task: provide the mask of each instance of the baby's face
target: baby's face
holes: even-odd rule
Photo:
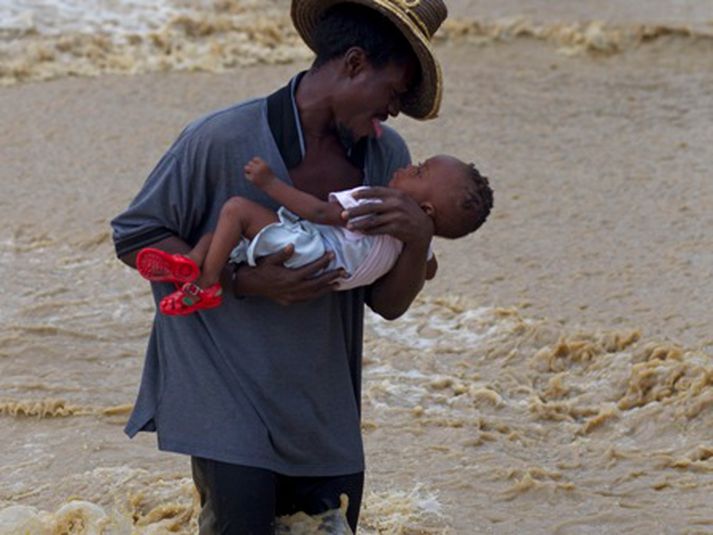
[[[455,224],[454,216],[460,211],[464,189],[463,184],[464,173],[467,166],[459,160],[450,156],[438,155],[416,165],[410,165],[395,172],[389,186],[408,194],[422,207],[429,205],[433,207],[435,215],[433,215],[437,233],[440,226]]]
[[[404,192],[413,197],[419,203],[433,200],[434,190],[439,189],[443,186],[444,179],[449,175],[460,162],[452,157],[439,155],[430,158],[422,163],[412,164],[408,166],[397,170],[390,181],[389,186]]]

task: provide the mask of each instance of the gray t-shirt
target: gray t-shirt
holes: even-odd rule
[[[283,306],[259,297],[236,299],[228,292],[221,307],[184,317],[156,315],[148,345],[140,391],[126,431],[130,437],[141,431],[157,431],[160,449],[232,463],[264,468],[292,476],[325,476],[355,473],[364,469],[360,422],[361,359],[365,289],[335,292],[309,302]],[[295,135],[281,133],[277,142],[268,117],[268,97],[247,101],[204,117],[187,127],[157,165],[128,209],[112,221],[114,242],[119,256],[174,234],[191,244],[215,227],[222,205],[231,196],[240,195],[274,209],[279,206],[244,178],[242,168],[251,157],[261,155],[279,178],[289,183],[288,171],[280,149],[291,144],[304,153],[299,117],[294,100],[296,77],[284,91],[288,113],[280,115]],[[381,138],[366,141],[363,156],[365,185],[386,185],[394,171],[411,161],[406,145],[396,132],[386,127]],[[172,284],[152,284],[156,302],[175,289]]]

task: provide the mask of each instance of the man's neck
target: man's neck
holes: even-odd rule
[[[306,137],[318,138],[338,136],[332,110],[331,93],[330,89],[334,87],[335,83],[333,74],[327,65],[317,70],[311,69],[302,77],[297,88],[295,96],[303,132]]]

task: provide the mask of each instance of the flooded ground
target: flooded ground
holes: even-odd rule
[[[489,2],[449,2],[453,16],[437,47],[447,80],[441,117],[433,122],[395,121],[417,160],[444,151],[475,162],[495,188],[495,212],[479,233],[459,242],[436,241],[440,272],[404,318],[390,323],[368,317],[364,375],[364,429],[368,470],[362,533],[710,533],[713,529],[713,334],[713,253],[713,47],[710,2],[651,2],[645,13],[616,2],[571,3]],[[113,69],[90,55],[74,54],[93,78],[71,77],[73,61],[28,61],[28,55],[2,56],[0,100],[0,273],[3,299],[0,312],[0,533],[194,533],[197,509],[186,457],[156,451],[153,434],[130,441],[121,433],[137,389],[153,305],[146,284],[114,258],[107,222],[130,201],[154,163],[186,123],[206,111],[274,89],[305,65],[306,51],[292,42],[283,3],[269,3],[270,17],[249,2],[224,3],[223,17],[240,10],[279,25],[272,33],[294,56],[258,60],[294,63],[208,69],[227,72],[186,72],[173,53],[162,68]],[[18,45],[63,38],[38,32],[3,43],[2,55]],[[291,533],[312,532],[323,519],[289,519]],[[203,36],[195,41],[209,48],[222,41]],[[329,531],[338,532],[339,513],[333,512]],[[158,55],[138,53],[148,65]],[[27,70],[8,71],[19,60]]]

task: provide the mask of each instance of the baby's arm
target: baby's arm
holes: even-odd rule
[[[339,203],[322,201],[312,195],[301,191],[283,182],[276,177],[266,163],[260,157],[254,157],[244,168],[247,179],[258,187],[277,202],[304,219],[320,224],[344,226],[347,221],[342,217],[343,209]]]

